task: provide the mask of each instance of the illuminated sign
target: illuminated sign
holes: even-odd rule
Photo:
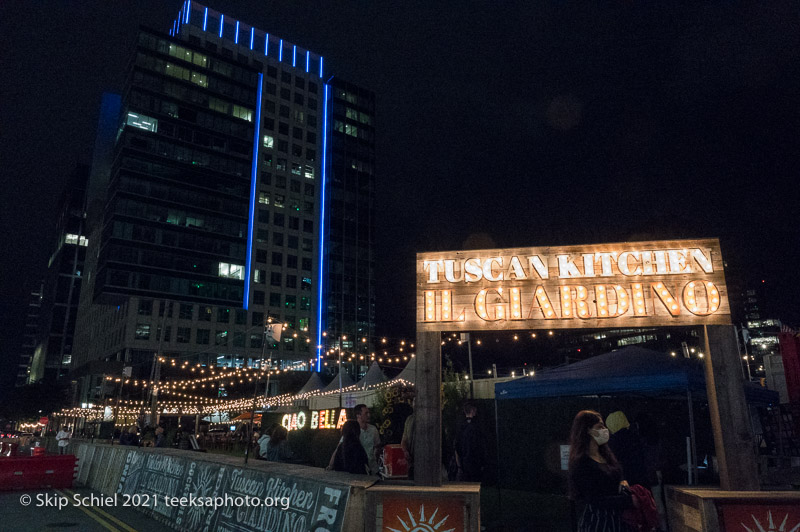
[[[417,255],[417,321],[419,330],[503,330],[507,329],[636,327],[730,323],[730,312],[718,239],[703,239],[535,248],[524,248],[422,253]]]
[[[347,420],[347,410],[343,408],[339,409],[321,410],[311,411],[308,415],[303,410],[297,413],[285,414],[282,418],[281,425],[288,430],[300,430],[307,427],[313,430],[324,429],[333,429],[340,430]]]

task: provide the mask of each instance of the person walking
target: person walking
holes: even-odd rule
[[[66,447],[69,445],[72,433],[69,426],[65,426],[57,433],[56,437],[57,443],[58,441],[59,454],[62,455],[66,453]]]
[[[455,457],[458,470],[457,480],[468,482],[481,482],[486,457],[484,440],[477,422],[477,407],[471,403],[466,403],[464,407],[465,421],[456,439],[455,446]]]
[[[625,509],[633,507],[634,503],[628,484],[623,478],[621,466],[608,445],[609,433],[601,415],[595,411],[585,410],[578,413],[573,422],[570,435],[569,474],[570,499],[586,502],[585,509],[579,523],[579,532],[626,532],[630,530],[622,521],[622,514]]]
[[[336,471],[348,472],[354,474],[367,474],[370,472],[369,468],[368,457],[360,439],[362,431],[357,420],[350,420],[345,423],[342,428],[342,440],[334,455],[333,464],[333,469]]]

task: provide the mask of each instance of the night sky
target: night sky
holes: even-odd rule
[[[598,2],[352,1],[253,2],[209,1],[208,6],[325,56],[326,70],[377,92],[377,255],[378,333],[406,337],[414,335],[415,252],[436,250],[574,244],[669,238],[720,237],[724,259],[749,283],[765,283],[773,315],[791,325],[800,325],[800,292],[795,278],[800,260],[799,185],[800,149],[800,13],[793,1],[741,8],[730,3]],[[77,162],[90,163],[101,93],[121,90],[139,24],[167,32],[181,5],[181,1],[85,1],[3,2],[0,6],[0,157],[4,187],[2,217],[2,383],[14,382],[27,294],[44,273],[51,244],[57,198]]]

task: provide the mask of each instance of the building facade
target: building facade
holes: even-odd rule
[[[86,253],[88,242],[85,229],[86,208],[85,204],[89,167],[85,165],[79,165],[68,180],[59,204],[53,245],[43,286],[35,352],[31,362],[30,383],[43,379],[58,380],[67,374],[71,360],[74,333]]]
[[[331,87],[326,82],[322,56],[198,4],[187,1],[167,35],[142,28],[121,99],[115,129],[100,127],[90,183],[89,250],[86,285],[81,300],[73,367],[78,368],[96,360],[114,360],[132,366],[136,375],[147,376],[157,354],[200,364],[253,367],[270,354],[275,368],[289,370],[318,368],[317,356],[324,353],[326,313],[337,313],[328,304],[325,262],[328,252],[325,225],[342,212],[325,208],[332,196],[326,192],[327,172],[337,141],[328,132]],[[281,340],[265,342],[265,323],[284,323]],[[369,202],[363,209],[371,212],[372,192],[355,200]],[[371,322],[359,331],[373,331]],[[372,171],[368,190],[374,189]]]

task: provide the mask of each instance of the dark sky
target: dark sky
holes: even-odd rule
[[[509,2],[348,0],[287,2],[207,1],[209,6],[325,56],[326,70],[377,92],[378,183],[377,228],[379,333],[413,336],[414,252],[449,249],[594,243],[653,238],[720,237],[727,264],[752,283],[764,280],[776,317],[800,326],[800,292],[795,278],[800,261],[799,186],[800,151],[800,15],[794,2],[769,2],[762,6],[736,6],[728,2]],[[168,30],[181,1],[44,1],[0,3],[0,159],[4,186],[2,217],[2,363],[13,376],[27,293],[46,268],[57,197],[76,162],[89,162],[102,91],[121,89],[138,25]]]

